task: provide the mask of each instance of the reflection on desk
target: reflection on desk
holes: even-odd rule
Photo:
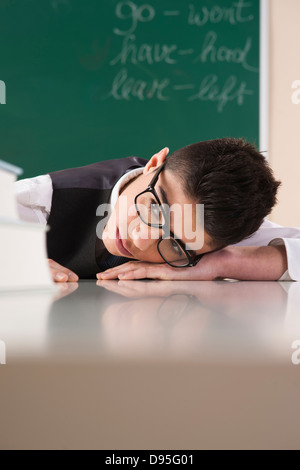
[[[286,282],[246,282],[214,281],[210,282],[194,281],[81,281],[77,283],[66,283],[59,286],[59,292],[32,291],[1,294],[0,299],[0,338],[6,347],[7,363],[32,358],[47,360],[101,360],[106,358],[119,359],[171,358],[202,361],[279,360],[290,362],[292,341],[300,338],[300,315],[298,311],[300,296],[300,283]]]

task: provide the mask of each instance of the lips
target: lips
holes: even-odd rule
[[[116,234],[116,245],[119,251],[126,257],[131,257],[133,256],[131,252],[125,247],[126,241],[127,240],[122,240],[120,237],[119,229],[117,227]]]

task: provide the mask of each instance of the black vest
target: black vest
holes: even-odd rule
[[[73,271],[81,278],[90,278],[95,279],[95,275],[100,271],[101,260],[109,254],[101,239],[97,237],[96,230],[97,225],[104,216],[96,216],[96,210],[99,205],[109,202],[112,189],[121,176],[127,171],[145,166],[148,161],[137,157],[128,157],[126,158],[94,163],[86,166],[58,171],[49,173],[53,187],[52,205],[48,223],[50,229],[47,233],[47,243],[48,257]]]

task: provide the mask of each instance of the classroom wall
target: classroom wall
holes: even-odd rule
[[[269,31],[270,35],[269,40],[270,65],[269,72],[270,91],[269,98],[269,160],[277,178],[281,180],[283,184],[279,192],[279,202],[268,219],[280,224],[290,226],[300,226],[300,211],[297,206],[300,199],[300,104],[293,104],[291,99],[293,91],[292,84],[295,80],[300,80],[300,30],[299,26],[300,10],[300,0],[269,0]]]

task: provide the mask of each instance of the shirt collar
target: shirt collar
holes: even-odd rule
[[[118,199],[121,188],[129,181],[143,172],[144,168],[145,167],[141,167],[136,169],[127,171],[121,178],[117,181],[112,190],[110,201],[111,207],[111,209],[113,209]]]

